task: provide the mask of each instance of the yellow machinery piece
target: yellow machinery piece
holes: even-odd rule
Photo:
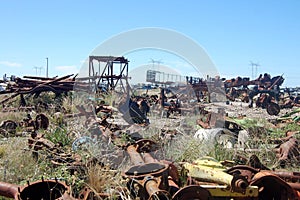
[[[257,186],[250,186],[245,178],[239,175],[231,175],[225,172],[226,168],[221,164],[213,159],[209,159],[205,158],[206,159],[202,159],[194,161],[193,164],[189,163],[184,163],[183,166],[186,171],[187,171],[187,175],[193,178],[202,182],[207,182],[211,184],[202,183],[198,186],[205,189],[209,192],[212,197],[258,197],[259,192]],[[211,183],[217,184],[212,186]]]
[[[209,191],[212,197],[234,197],[238,198],[245,197],[258,197],[259,193],[259,191],[257,186],[249,186],[245,189],[243,193],[231,191],[229,187],[224,185],[215,185],[217,186],[209,185],[199,185],[203,188]]]

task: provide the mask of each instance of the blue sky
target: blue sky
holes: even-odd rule
[[[221,76],[230,77],[235,77],[239,75],[251,77],[253,72],[249,62],[259,63],[258,73],[269,72],[272,76],[284,74],[285,80],[284,86],[300,86],[299,78],[300,54],[300,1],[256,0],[241,0],[183,1],[160,1],[156,0],[148,1],[86,1],[66,0],[38,1],[0,0],[0,76],[13,74],[21,77],[25,75],[45,75],[46,57],[49,57],[49,76],[62,75],[76,73],[81,67],[83,60],[100,44],[109,38],[122,32],[143,27],[156,27],[170,29],[185,35],[195,41],[204,48],[216,66]],[[159,60],[170,66],[178,61],[170,60],[172,57],[157,53],[151,54],[128,55],[131,69],[143,64],[150,63],[150,59]]]

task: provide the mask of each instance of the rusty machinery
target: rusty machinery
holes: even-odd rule
[[[163,200],[167,200],[172,199],[176,200],[183,199],[181,200],[194,199],[205,199],[205,198],[209,192],[201,187],[197,186],[196,188],[186,188],[180,189],[178,184],[179,180],[178,170],[176,166],[172,163],[167,161],[158,161],[152,157],[151,152],[158,149],[156,143],[150,140],[146,139],[142,139],[131,145],[127,146],[127,151],[133,164],[133,166],[123,173],[123,177],[129,179],[128,183],[128,187],[133,197],[139,197],[140,199]]]
[[[259,199],[269,200],[278,199],[283,200],[296,199],[300,199],[300,176],[299,172],[291,172],[267,170],[258,169],[245,165],[239,165],[226,169],[222,165],[208,159],[198,160],[193,163],[185,163],[184,168],[187,172],[189,178],[188,180],[189,184],[178,191],[178,192],[186,190],[182,195],[176,195],[180,197],[187,195],[186,192],[193,192],[200,186],[208,192],[201,191],[204,196],[197,198],[200,199]],[[183,200],[188,198],[178,198]]]
[[[184,200],[188,198],[183,198],[184,196],[188,197],[187,191],[193,192],[191,191],[200,190],[195,194],[200,193],[205,196],[198,196],[198,199],[224,199],[228,198],[241,199],[255,199],[259,196],[258,187],[254,186],[250,186],[248,180],[243,176],[239,174],[230,174],[226,172],[224,167],[219,163],[213,160],[206,158],[204,159],[197,160],[192,163],[184,163],[183,169],[187,175],[187,185],[178,191],[174,196],[181,197],[176,199]]]
[[[257,169],[250,166],[243,165],[239,165],[229,168],[224,167],[222,163],[206,158],[197,160],[192,163],[183,162],[181,177],[179,178],[177,167],[172,162],[155,160],[152,155],[159,147],[155,142],[147,139],[142,139],[126,146],[127,152],[133,165],[127,170],[122,173],[123,177],[127,179],[127,186],[133,198],[139,199],[180,200],[197,199],[201,200],[208,199],[279,199],[283,200],[294,199],[300,199],[300,174],[297,172],[285,172]],[[46,181],[42,180],[23,186],[0,182],[0,196],[3,196],[20,200],[25,199],[75,199],[69,194],[69,189],[65,184],[55,180]],[[79,194],[79,199],[89,199],[93,196],[92,191],[86,189]],[[97,194],[104,198],[109,198],[109,194]]]
[[[295,199],[300,199],[300,177],[299,172],[286,172],[282,171],[264,170],[254,168],[250,166],[242,165],[237,165],[225,171],[229,174],[239,174],[245,177],[248,181],[251,186],[257,186],[259,189],[259,195],[260,199],[278,199],[282,200]]]
[[[128,81],[128,65],[129,61],[125,58],[124,57],[104,56],[89,56],[89,66],[88,70],[89,74],[89,80],[92,80],[92,84],[93,82],[99,91],[99,89],[110,91],[108,90],[115,90],[119,82],[124,91],[127,91]],[[126,88],[124,85],[122,81],[123,80],[127,81],[126,82]],[[119,65],[119,69],[115,68]]]
[[[127,151],[133,164],[127,171],[123,172],[123,177],[129,179],[127,186],[134,198],[167,200],[171,199],[176,200],[180,200],[197,199],[201,200],[208,199],[226,199],[230,198],[241,199],[258,199],[259,195],[258,186],[250,186],[246,177],[238,174],[230,174],[226,172],[224,168],[217,167],[213,165],[198,165],[186,163],[183,166],[184,170],[188,171],[188,184],[180,184],[178,174],[173,172],[178,170],[173,164],[155,160],[150,153],[157,149],[157,145],[152,140],[142,139],[127,147]],[[192,177],[193,181],[190,181]]]
[[[154,142],[150,140],[142,139],[131,145],[127,146],[127,153],[129,154],[131,162],[133,163],[133,166],[123,173],[123,177],[129,178],[128,187],[134,197],[138,196],[142,199],[157,199],[166,200],[171,199],[171,195],[168,191],[168,165],[156,162],[150,155],[149,152],[153,152],[158,147]],[[143,160],[141,153],[145,153],[145,157]]]
[[[214,78],[207,76],[207,78],[206,79],[195,77],[186,77],[186,81],[188,85],[190,85],[193,89],[193,90],[198,102],[203,101],[211,102],[218,101],[223,101],[223,95],[225,98],[225,89],[223,81],[218,75]]]
[[[208,93],[209,89],[208,88],[207,82],[200,78],[194,77],[186,77],[186,83],[192,87],[198,102],[200,102],[202,98],[203,98],[205,93]]]
[[[260,96],[256,102],[256,106],[259,107],[266,108],[267,112],[271,115],[275,115],[279,114],[280,110],[280,106],[278,105],[280,93],[280,87],[284,81],[283,75],[279,76],[276,76],[272,78],[266,73],[263,78],[262,75],[258,78],[254,80],[249,80],[249,78],[244,78],[238,77],[235,79],[227,80],[223,83],[227,91],[226,95],[228,99],[233,100],[238,90],[240,90],[244,93],[247,93],[247,99],[249,102],[249,108],[253,107],[253,97],[259,94]],[[254,85],[254,88],[251,90],[247,89],[249,85]],[[242,89],[233,89],[235,88],[239,88],[242,87]]]

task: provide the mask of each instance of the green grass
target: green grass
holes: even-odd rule
[[[73,139],[69,136],[69,133],[67,127],[61,126],[63,127],[55,127],[51,130],[47,131],[45,131],[45,138],[49,140],[55,144],[59,144],[64,147],[65,146],[71,145]]]

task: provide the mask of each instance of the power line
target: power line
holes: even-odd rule
[[[36,76],[37,74],[38,67],[36,66],[32,67],[36,70]]]
[[[48,79],[48,57],[46,57],[46,76]]]
[[[151,58],[150,59],[151,64],[152,62],[152,67],[154,71],[154,67],[155,63],[158,65],[158,69],[159,69],[159,65],[163,63],[161,59],[159,60],[155,60]]]
[[[252,68],[252,79],[255,79],[257,76],[257,68],[260,66],[259,63],[254,63],[251,61],[250,60],[250,64]]]
[[[39,75],[41,75],[41,71],[43,68],[44,67],[40,67],[34,66],[33,69],[35,69],[36,73],[36,77],[38,75],[38,71],[39,71]]]

